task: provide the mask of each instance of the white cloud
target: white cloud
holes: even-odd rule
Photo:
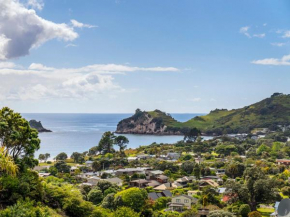
[[[3,60],[20,57],[29,54],[30,49],[37,47],[50,40],[55,38],[64,40],[65,41],[71,41],[77,38],[78,34],[70,27],[66,24],[57,24],[39,17],[33,9],[28,9],[22,4],[16,0],[0,0],[0,34],[0,60]],[[28,1],[32,4],[34,4],[30,2],[38,2],[36,1]]]
[[[58,98],[72,98],[87,99],[94,98],[98,94],[107,94],[109,97],[125,91],[115,80],[114,75],[140,71],[155,72],[175,72],[180,71],[176,68],[172,67],[154,67],[150,68],[138,67],[130,67],[125,65],[109,64],[99,64],[89,65],[78,68],[58,68],[50,67],[37,63],[33,63],[27,68],[14,65],[9,62],[0,62],[0,96],[1,100],[32,100]]]
[[[286,55],[284,56],[280,59],[274,58],[268,58],[260,60],[256,60],[252,61],[253,64],[268,65],[277,65],[275,66],[282,65],[290,65],[290,55]]]
[[[27,5],[33,8],[33,9],[42,10],[44,6],[44,4],[42,0],[28,0]]]
[[[85,24],[73,19],[71,21],[72,26],[78,28],[95,28],[99,26],[89,25],[91,24]]]
[[[241,33],[248,37],[249,38],[251,38],[250,33],[249,35],[248,31],[250,27],[248,26],[244,26],[246,27],[241,27],[240,29],[240,33]]]
[[[264,33],[260,33],[262,34],[254,34],[253,37],[262,38],[263,38],[267,35]]]
[[[285,38],[290,38],[290,31],[288,30],[289,31],[284,31],[284,33],[282,37]]]
[[[271,45],[279,47],[281,47],[286,45],[286,43],[280,43],[274,42],[276,43],[271,43]]]
[[[77,45],[75,44],[69,43],[71,44],[67,44],[65,47],[67,48],[68,47],[77,47]]]
[[[264,23],[263,26],[267,26],[267,23]]]

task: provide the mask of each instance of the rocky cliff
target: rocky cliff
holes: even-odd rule
[[[182,133],[178,130],[171,129],[171,128],[166,125],[170,122],[178,122],[170,116],[171,115],[165,113],[158,110],[156,110],[152,112],[147,112],[137,109],[134,115],[128,118],[123,120],[118,123],[116,133],[129,134],[147,134],[168,135],[182,135]]]
[[[52,132],[52,131],[47,129],[43,127],[40,121],[32,120],[29,121],[30,127],[35,129],[39,132]]]

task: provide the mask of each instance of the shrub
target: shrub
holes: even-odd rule
[[[251,211],[250,206],[248,204],[244,204],[240,206],[239,211],[240,215],[243,217],[247,217],[248,215]]]
[[[262,216],[258,211],[255,211],[248,213],[248,217],[262,217]]]
[[[118,208],[114,214],[114,217],[139,217],[140,215],[130,208],[128,207],[120,207],[122,208]]]
[[[101,190],[96,189],[92,189],[88,194],[88,200],[95,204],[96,205],[102,202],[103,198],[103,194]]]

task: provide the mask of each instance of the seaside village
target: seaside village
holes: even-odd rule
[[[146,192],[146,196],[144,204],[134,211],[151,210],[148,215],[142,214],[141,216],[245,216],[253,217],[264,216],[277,216],[277,210],[280,201],[290,196],[290,154],[289,131],[269,132],[263,128],[257,135],[240,134],[217,137],[206,141],[199,137],[189,137],[187,141],[181,141],[174,144],[152,144],[148,146],[141,146],[135,149],[125,149],[127,141],[125,136],[119,136],[120,150],[114,150],[105,144],[112,138],[116,138],[113,133],[108,132],[103,135],[99,145],[84,153],[73,153],[69,159],[65,153],[61,153],[55,158],[55,162],[48,161],[42,157],[42,162],[33,169],[38,172],[40,177],[48,178],[54,176],[77,186],[84,194],[87,199],[95,204],[104,208],[114,209],[111,204],[115,203],[116,195],[129,191],[134,200],[140,200],[140,196],[132,196],[138,191]],[[102,190],[105,182],[108,186],[106,190]],[[99,195],[95,192],[99,191]]]

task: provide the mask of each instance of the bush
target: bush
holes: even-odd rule
[[[88,194],[88,196],[87,196],[89,201],[96,205],[97,205],[102,202],[103,198],[103,194],[101,190],[96,189],[92,189]]]
[[[262,215],[257,211],[252,211],[254,212],[250,212],[248,215],[248,217],[262,217]]]
[[[220,210],[214,210],[216,211],[212,211],[209,213],[209,217],[233,217],[235,216],[231,213],[226,211]]]
[[[240,206],[239,211],[240,215],[243,217],[247,217],[250,212],[251,212],[251,209],[249,205],[248,204],[244,204]]]
[[[122,208],[118,208],[114,214],[114,217],[139,217],[140,215],[130,208],[128,207],[120,207]]]

